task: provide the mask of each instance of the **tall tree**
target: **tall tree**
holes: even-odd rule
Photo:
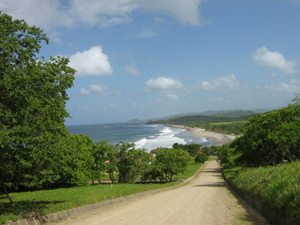
[[[39,183],[43,183],[48,176],[41,175],[44,171],[46,174],[47,166],[51,165],[49,157],[52,145],[63,135],[68,135],[64,125],[64,118],[69,116],[65,108],[66,101],[69,99],[66,92],[67,89],[73,86],[73,82],[75,70],[69,67],[67,58],[59,57],[55,58],[51,57],[49,61],[36,57],[40,50],[42,41],[48,43],[48,39],[41,29],[33,26],[28,26],[24,20],[13,20],[11,16],[0,12],[0,158],[1,162],[0,167],[0,187],[9,197],[7,189],[19,188],[20,184],[27,185],[24,179],[29,175],[31,180],[38,180]]]

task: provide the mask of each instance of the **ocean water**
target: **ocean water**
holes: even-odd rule
[[[107,140],[111,144],[116,144],[120,142],[127,142],[131,143],[134,142],[137,148],[147,149],[149,151],[158,147],[166,147],[170,148],[174,143],[185,144],[197,143],[206,146],[211,146],[212,144],[211,140],[207,138],[201,137],[197,137],[193,136],[190,132],[184,129],[180,129],[161,125],[147,125],[141,124],[119,123],[115,123],[113,124],[103,124],[89,125],[71,126],[67,126],[67,128],[71,134],[85,134],[93,138],[94,143],[95,142],[103,140]]]

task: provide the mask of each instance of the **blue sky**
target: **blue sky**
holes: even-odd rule
[[[70,99],[67,104],[67,110],[73,118],[65,120],[67,125],[91,124],[117,122],[124,122],[131,119],[148,119],[181,113],[198,112],[209,110],[274,108],[286,106],[295,97],[295,93],[300,93],[300,0],[122,0],[0,0],[0,9],[15,19],[25,19],[28,24],[40,27],[45,31],[50,39],[50,45],[43,44],[40,54],[46,57],[61,55],[70,58],[70,65],[77,70],[74,87],[68,90]]]

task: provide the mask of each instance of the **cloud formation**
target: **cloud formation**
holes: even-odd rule
[[[182,84],[180,81],[170,78],[160,77],[156,79],[151,79],[146,82],[146,90],[159,90],[157,91],[166,90],[171,90],[178,89],[182,88]]]
[[[202,2],[203,0],[167,0],[169,1],[154,0],[148,1],[150,0],[137,0],[139,6],[141,6],[144,10],[152,12],[159,12],[163,14],[171,16],[183,23],[185,24],[196,25],[200,25],[201,23],[198,8]]]
[[[115,0],[105,1],[91,0],[87,1],[77,0],[71,0],[67,1],[59,0],[44,0],[42,5],[40,0],[19,0],[7,1],[0,1],[0,7],[2,11],[11,15],[16,19],[24,19],[31,25],[35,25],[46,29],[50,29],[56,26],[74,27],[81,25],[104,27],[112,26],[117,24],[128,23],[132,21],[132,17],[131,14],[136,10],[142,10],[151,13],[157,13],[172,17],[184,24],[195,25],[200,25],[201,23],[198,9],[203,0],[170,0],[166,1],[154,0]]]
[[[234,74],[229,75],[221,76],[215,78],[211,81],[199,81],[194,85],[195,89],[200,90],[206,90],[208,91],[222,89],[227,89],[234,90],[238,87],[240,86],[240,82],[239,82]]]
[[[107,87],[105,87],[99,84],[92,84],[87,88],[81,88],[80,90],[80,94],[85,96],[94,94],[107,95],[116,95],[121,94],[117,91],[115,91]]]
[[[102,75],[109,75],[111,74],[113,70],[112,66],[111,66],[107,55],[102,52],[102,47],[100,46],[95,46],[90,49],[86,51],[81,52],[77,52],[77,53],[69,57],[70,61],[69,66],[76,69],[77,71],[76,75],[74,76],[80,76],[95,75],[93,76]]]
[[[271,93],[275,93],[280,95],[281,94],[294,94],[299,92],[300,88],[300,80],[293,79],[288,83],[280,82],[282,83],[274,84],[269,84],[264,86],[256,87],[260,90],[264,90],[267,91]]]
[[[140,72],[138,68],[135,64],[128,64],[124,66],[123,69],[124,71],[131,74],[135,76],[139,76],[140,74]]]
[[[253,60],[257,62],[258,62],[259,65],[278,69],[288,74],[293,74],[297,72],[295,69],[296,63],[296,61],[295,60],[291,61],[287,61],[283,55],[281,53],[277,52],[273,52],[269,51],[266,47],[262,47],[258,49],[252,54],[252,56]]]
[[[41,26],[45,28],[50,28],[54,24],[58,23],[58,19],[61,15],[60,16],[59,5],[60,5],[58,0],[43,0],[43,4],[38,0],[26,0],[28,1],[20,0],[15,0],[13,1],[0,1],[0,8],[3,12],[13,16],[14,19],[24,19],[31,25]]]

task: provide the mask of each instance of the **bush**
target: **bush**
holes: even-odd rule
[[[198,163],[203,163],[208,160],[208,156],[206,154],[202,153],[198,153],[195,158],[195,162]]]

